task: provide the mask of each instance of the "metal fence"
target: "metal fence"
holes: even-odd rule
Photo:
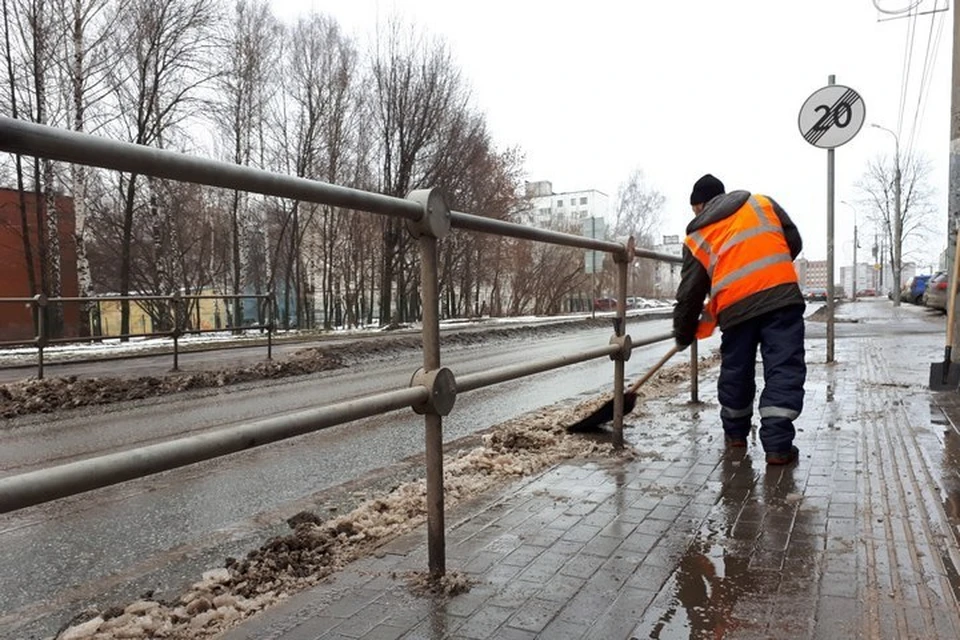
[[[448,209],[438,189],[416,190],[404,199],[118,141],[0,117],[0,150],[191,183],[293,199],[404,219],[420,248],[423,364],[414,374],[409,388],[387,391],[365,397],[156,444],[7,477],[0,478],[0,512],[6,512],[228,454],[397,409],[410,408],[424,416],[425,430],[428,569],[434,576],[445,573],[445,543],[442,438],[443,417],[452,411],[458,394],[522,377],[602,357],[612,358],[614,403],[613,440],[615,447],[623,447],[624,364],[634,347],[673,339],[670,333],[634,343],[625,331],[628,264],[636,257],[680,264],[681,257],[635,248],[633,237],[619,243],[530,227]],[[617,266],[615,330],[608,343],[575,353],[458,377],[441,363],[439,319],[438,242],[453,228],[611,253]],[[696,349],[691,350],[691,375],[697,379]]]
[[[228,330],[239,331],[256,330],[267,331],[267,359],[272,360],[272,345],[275,328],[273,317],[274,299],[273,294],[230,295],[213,295],[207,294],[185,295],[175,293],[169,296],[119,296],[97,297],[49,297],[39,294],[30,298],[0,298],[0,303],[24,304],[30,308],[35,328],[34,336],[26,340],[10,340],[0,341],[0,347],[34,346],[37,351],[37,379],[43,379],[45,372],[45,350],[49,345],[101,342],[105,340],[128,340],[132,338],[171,338],[173,343],[173,371],[179,371],[179,338],[188,334],[221,333]],[[50,336],[51,308],[55,305],[74,303],[85,305],[98,305],[109,302],[160,302],[168,304],[172,315],[169,329],[101,335],[58,337]],[[241,327],[202,328],[199,321],[194,327],[189,326],[188,317],[189,304],[196,301],[198,313],[200,300],[237,300],[254,299],[267,304],[265,322],[257,324],[248,324]]]

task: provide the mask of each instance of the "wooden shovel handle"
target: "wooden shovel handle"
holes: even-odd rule
[[[957,239],[957,243],[952,268],[952,274],[948,282],[948,298],[947,302],[948,310],[947,317],[946,346],[949,347],[953,345],[954,320],[956,301],[956,289],[958,276],[960,276],[960,226],[958,226]]]
[[[627,391],[627,393],[634,393],[656,373],[679,351],[679,347],[675,345],[646,373],[637,381],[631,385]]]

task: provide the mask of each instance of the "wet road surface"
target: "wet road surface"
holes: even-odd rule
[[[393,465],[402,465],[382,479],[388,485],[411,473],[422,473],[422,463],[402,466],[404,460],[423,451],[423,419],[406,411],[350,424],[132,482],[0,516],[0,544],[5,551],[4,580],[0,581],[0,638],[13,640],[50,633],[88,603],[130,600],[150,590],[158,597],[175,594],[205,568],[222,565],[223,557],[240,555],[287,526],[282,522],[330,488]],[[291,380],[241,386],[135,403],[23,418],[0,436],[0,472],[7,474],[96,454],[111,452],[247,420],[408,385],[411,373],[420,365],[420,356],[412,354],[396,361]],[[584,394],[594,395],[609,389],[613,363],[603,359],[461,395],[452,415],[444,421],[445,442],[455,440],[527,411]],[[610,329],[589,329],[566,336],[447,350],[443,362],[459,374],[521,362],[608,342]],[[661,344],[635,350],[626,370],[633,377],[658,359],[665,347]],[[634,336],[665,333],[667,321],[642,322],[630,328]]]

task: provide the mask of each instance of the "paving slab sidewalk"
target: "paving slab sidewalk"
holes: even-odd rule
[[[943,319],[876,299],[844,306],[838,317],[856,321],[838,327],[834,364],[825,364],[825,345],[818,327],[810,323],[805,411],[797,423],[800,460],[787,468],[767,467],[755,433],[746,451],[725,452],[715,402],[716,370],[704,374],[700,387],[703,405],[689,405],[685,388],[675,398],[649,401],[634,413],[625,436],[637,455],[567,462],[447,511],[447,570],[474,581],[470,591],[451,597],[415,596],[406,579],[427,569],[425,526],[387,544],[376,555],[354,563],[330,580],[254,617],[223,635],[228,640],[571,638],[960,638],[960,433],[960,395],[927,390],[930,363],[942,357]]]

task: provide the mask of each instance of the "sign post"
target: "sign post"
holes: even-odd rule
[[[835,75],[829,75],[828,85],[816,91],[804,102],[799,113],[798,122],[800,133],[807,142],[814,146],[827,149],[827,340],[827,363],[834,362],[835,319],[834,252],[834,169],[835,165],[834,148],[842,145],[851,140],[859,131],[865,121],[865,104],[860,95],[849,87],[835,84]]]

